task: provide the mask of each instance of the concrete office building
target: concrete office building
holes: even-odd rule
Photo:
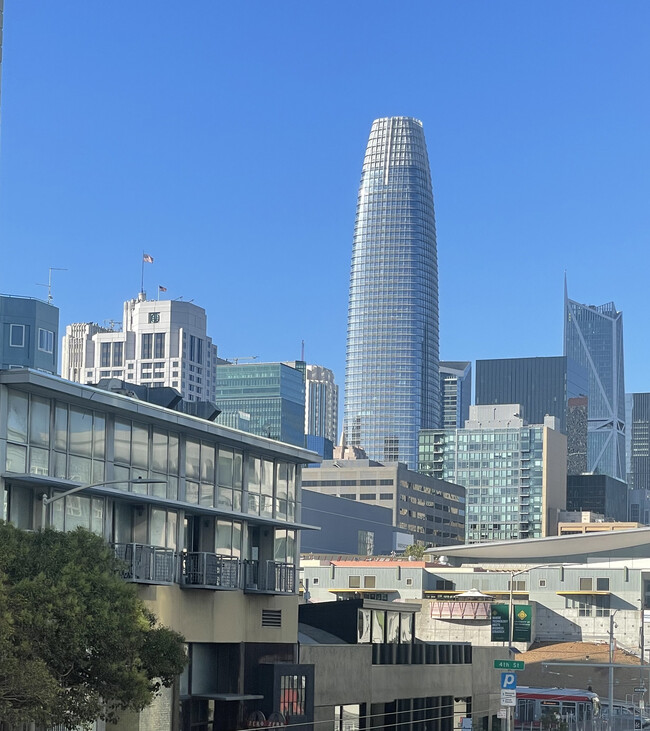
[[[248,363],[244,364],[221,364],[216,367],[216,391],[215,402],[222,412],[216,423],[227,423],[233,419],[233,415],[242,412],[250,416],[250,429],[251,433],[303,447],[305,443],[305,386],[303,372],[284,363]]]
[[[444,480],[462,485],[466,488],[467,509],[466,520],[466,543],[500,540],[511,540],[552,535],[556,532],[558,511],[566,507],[566,436],[559,431],[555,417],[546,417],[544,425],[529,425],[519,416],[520,404],[470,407],[470,417],[464,429],[423,430],[420,435],[420,472]]]
[[[148,300],[142,291],[137,298],[124,302],[123,322],[106,329],[94,323],[77,323],[67,326],[63,341],[62,374],[65,379],[85,384],[93,384],[104,378],[115,378],[151,387],[166,386],[176,388],[187,401],[214,401],[217,358],[217,348],[207,334],[207,317],[204,309],[192,303],[178,300]]]
[[[441,361],[439,365],[441,405],[441,428],[462,428],[469,417],[469,408],[472,398],[472,375],[471,362],[457,361]]]
[[[569,399],[587,396],[589,387],[586,368],[570,358],[563,356],[541,357],[476,360],[476,405],[519,404],[523,410],[519,415],[531,424],[542,424],[546,415],[558,418],[559,430],[568,435],[567,416]]]
[[[589,380],[588,427],[588,471],[608,475],[620,480],[626,481],[625,436],[625,402],[622,312],[617,311],[613,302],[597,306],[580,304],[568,298],[565,286],[564,354],[586,368]]]
[[[219,426],[214,423],[135,399],[28,370],[0,371],[0,498],[0,517],[28,531],[41,528],[41,495],[55,496],[82,483],[89,489],[51,503],[45,514],[46,523],[64,531],[81,527],[103,536],[125,562],[125,579],[137,585],[141,598],[163,623],[185,635],[191,662],[176,688],[165,692],[138,718],[125,714],[115,731],[168,731],[172,728],[189,731],[193,719],[215,717],[224,731],[239,729],[258,711],[268,714],[286,711],[285,686],[296,681],[313,697],[313,670],[297,664],[297,532],[301,527],[300,467],[314,456],[300,448]],[[313,710],[307,703],[292,712],[292,721],[310,727]],[[160,480],[159,484],[136,484],[139,477]]]
[[[347,442],[351,447],[363,448],[369,459],[383,463],[402,462],[412,469],[417,467],[417,442],[419,429],[437,427],[440,417],[439,370],[438,287],[437,255],[433,195],[425,139],[421,122],[408,116],[376,119],[372,126],[362,168],[353,243],[348,318],[344,417]]]
[[[58,307],[34,298],[6,295],[0,295],[0,369],[29,368],[54,374],[58,373],[58,347],[59,313]]]
[[[426,545],[443,546],[463,543],[465,531],[465,490],[458,485],[415,472],[400,463],[382,464],[371,460],[353,459],[325,461],[319,467],[307,469],[303,475],[303,486],[308,489],[372,505],[378,505],[391,509],[393,525],[397,530],[396,539],[401,541],[400,534],[405,534],[411,539]],[[406,545],[394,544],[395,550],[402,550]]]

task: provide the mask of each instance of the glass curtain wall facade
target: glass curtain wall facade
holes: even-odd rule
[[[258,435],[303,447],[305,440],[304,424],[305,420],[305,388],[303,372],[282,363],[226,365],[216,366],[216,404],[223,411],[215,422],[219,424],[232,424],[232,418],[240,412],[250,415],[250,432]]]
[[[587,395],[589,386],[585,368],[566,356],[518,358],[486,360],[476,360],[476,405],[519,403],[523,408],[522,417],[530,423],[537,424],[543,423],[545,415],[555,416],[559,421],[560,431],[567,434],[567,411],[569,399]]]
[[[471,403],[471,393],[472,371],[470,362],[452,362],[448,361],[439,363],[440,379],[441,411],[441,428],[463,428],[469,416],[469,407]]]
[[[580,304],[569,299],[565,290],[564,354],[575,360],[587,369],[589,382],[587,459],[589,472],[609,475],[625,482],[626,476],[625,441],[625,403],[622,312],[617,311],[613,302],[597,306]]]
[[[626,396],[628,418],[626,423],[627,431],[628,483],[629,487],[640,490],[650,491],[650,393],[633,393]]]
[[[383,462],[400,461],[415,469],[417,465],[417,442],[419,429],[437,426],[440,416],[437,252],[433,196],[427,151],[421,121],[406,117],[376,119],[372,126],[364,160],[359,191],[353,245],[349,299],[344,418],[347,441],[350,446],[363,448],[370,459]]]

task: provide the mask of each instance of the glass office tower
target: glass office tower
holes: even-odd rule
[[[347,441],[350,446],[363,448],[370,459],[382,462],[401,461],[414,470],[417,466],[418,430],[437,426],[439,418],[438,274],[433,196],[426,145],[421,121],[406,117],[376,119],[372,126],[364,160],[359,191],[353,245],[349,300],[344,418]]]
[[[622,313],[617,311],[613,302],[597,306],[580,304],[568,298],[565,287],[564,354],[586,367],[589,380],[587,461],[589,471],[612,476],[620,480],[626,481],[625,436],[625,404]]]

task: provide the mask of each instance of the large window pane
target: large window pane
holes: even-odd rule
[[[272,461],[267,460],[263,460],[262,471],[262,482],[261,491],[263,495],[272,496],[273,494],[273,489],[274,465]]]
[[[209,507],[213,507],[214,503],[214,485],[210,483],[201,483],[200,490],[199,503],[204,506]]]
[[[232,451],[221,448],[219,449],[218,466],[218,484],[229,488],[233,483],[233,455]]]
[[[152,469],[158,472],[167,472],[167,462],[168,458],[167,451],[167,433],[165,432],[153,429],[152,457]]]
[[[8,395],[8,405],[7,436],[10,441],[25,443],[27,442],[27,432],[28,422],[27,418],[28,412],[28,399],[27,395],[13,390],[9,390]]]
[[[168,468],[170,473],[177,475],[179,470],[179,442],[178,435],[171,433],[169,435],[169,464]]]
[[[130,422],[120,420],[116,418],[114,425],[114,458],[116,462],[120,462],[126,464],[130,464],[131,460],[131,426]]]
[[[94,413],[93,438],[93,457],[96,459],[104,459],[105,455],[105,435],[106,429],[104,416]]]
[[[92,412],[72,407],[70,409],[69,433],[70,443],[69,447],[71,453],[90,457],[92,454]]]
[[[247,475],[248,489],[250,493],[259,493],[261,485],[261,462],[260,458],[251,455],[249,457]]]
[[[199,471],[200,457],[200,446],[198,442],[188,439],[186,442],[186,477],[195,479],[199,479],[200,469]]]
[[[45,449],[40,449],[35,447],[31,447],[30,450],[29,463],[30,461],[29,471],[31,474],[42,475],[49,475],[49,451]]]
[[[6,470],[10,472],[25,474],[26,472],[26,461],[27,451],[26,447],[18,445],[7,444],[6,465]]]
[[[30,407],[30,444],[45,447],[49,447],[50,422],[50,401],[32,395]]]
[[[65,531],[73,531],[78,527],[82,527],[89,531],[90,525],[90,498],[78,495],[74,495],[65,498]]]
[[[205,483],[214,483],[215,479],[215,447],[202,442],[201,447],[201,480]]]
[[[243,456],[242,453],[234,451],[233,478],[233,488],[240,490],[242,489]]]
[[[55,448],[63,451],[67,451],[68,412],[67,405],[57,405],[55,411]]]
[[[80,457],[70,454],[68,468],[68,478],[74,481],[87,484],[92,484],[92,462],[90,458]]]
[[[157,509],[151,509],[150,534],[150,541],[151,545],[165,547],[166,543],[166,511]]]
[[[148,428],[141,424],[133,423],[132,428],[132,466],[143,468],[148,468]]]

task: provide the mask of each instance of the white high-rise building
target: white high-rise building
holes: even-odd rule
[[[67,326],[62,346],[62,376],[72,381],[87,384],[97,383],[101,378],[115,378],[151,387],[173,387],[180,391],[184,399],[214,401],[216,378],[217,348],[207,334],[207,317],[204,309],[192,303],[178,300],[146,300],[144,292],[137,297],[124,303],[123,323],[108,328],[92,323],[75,323]]]

